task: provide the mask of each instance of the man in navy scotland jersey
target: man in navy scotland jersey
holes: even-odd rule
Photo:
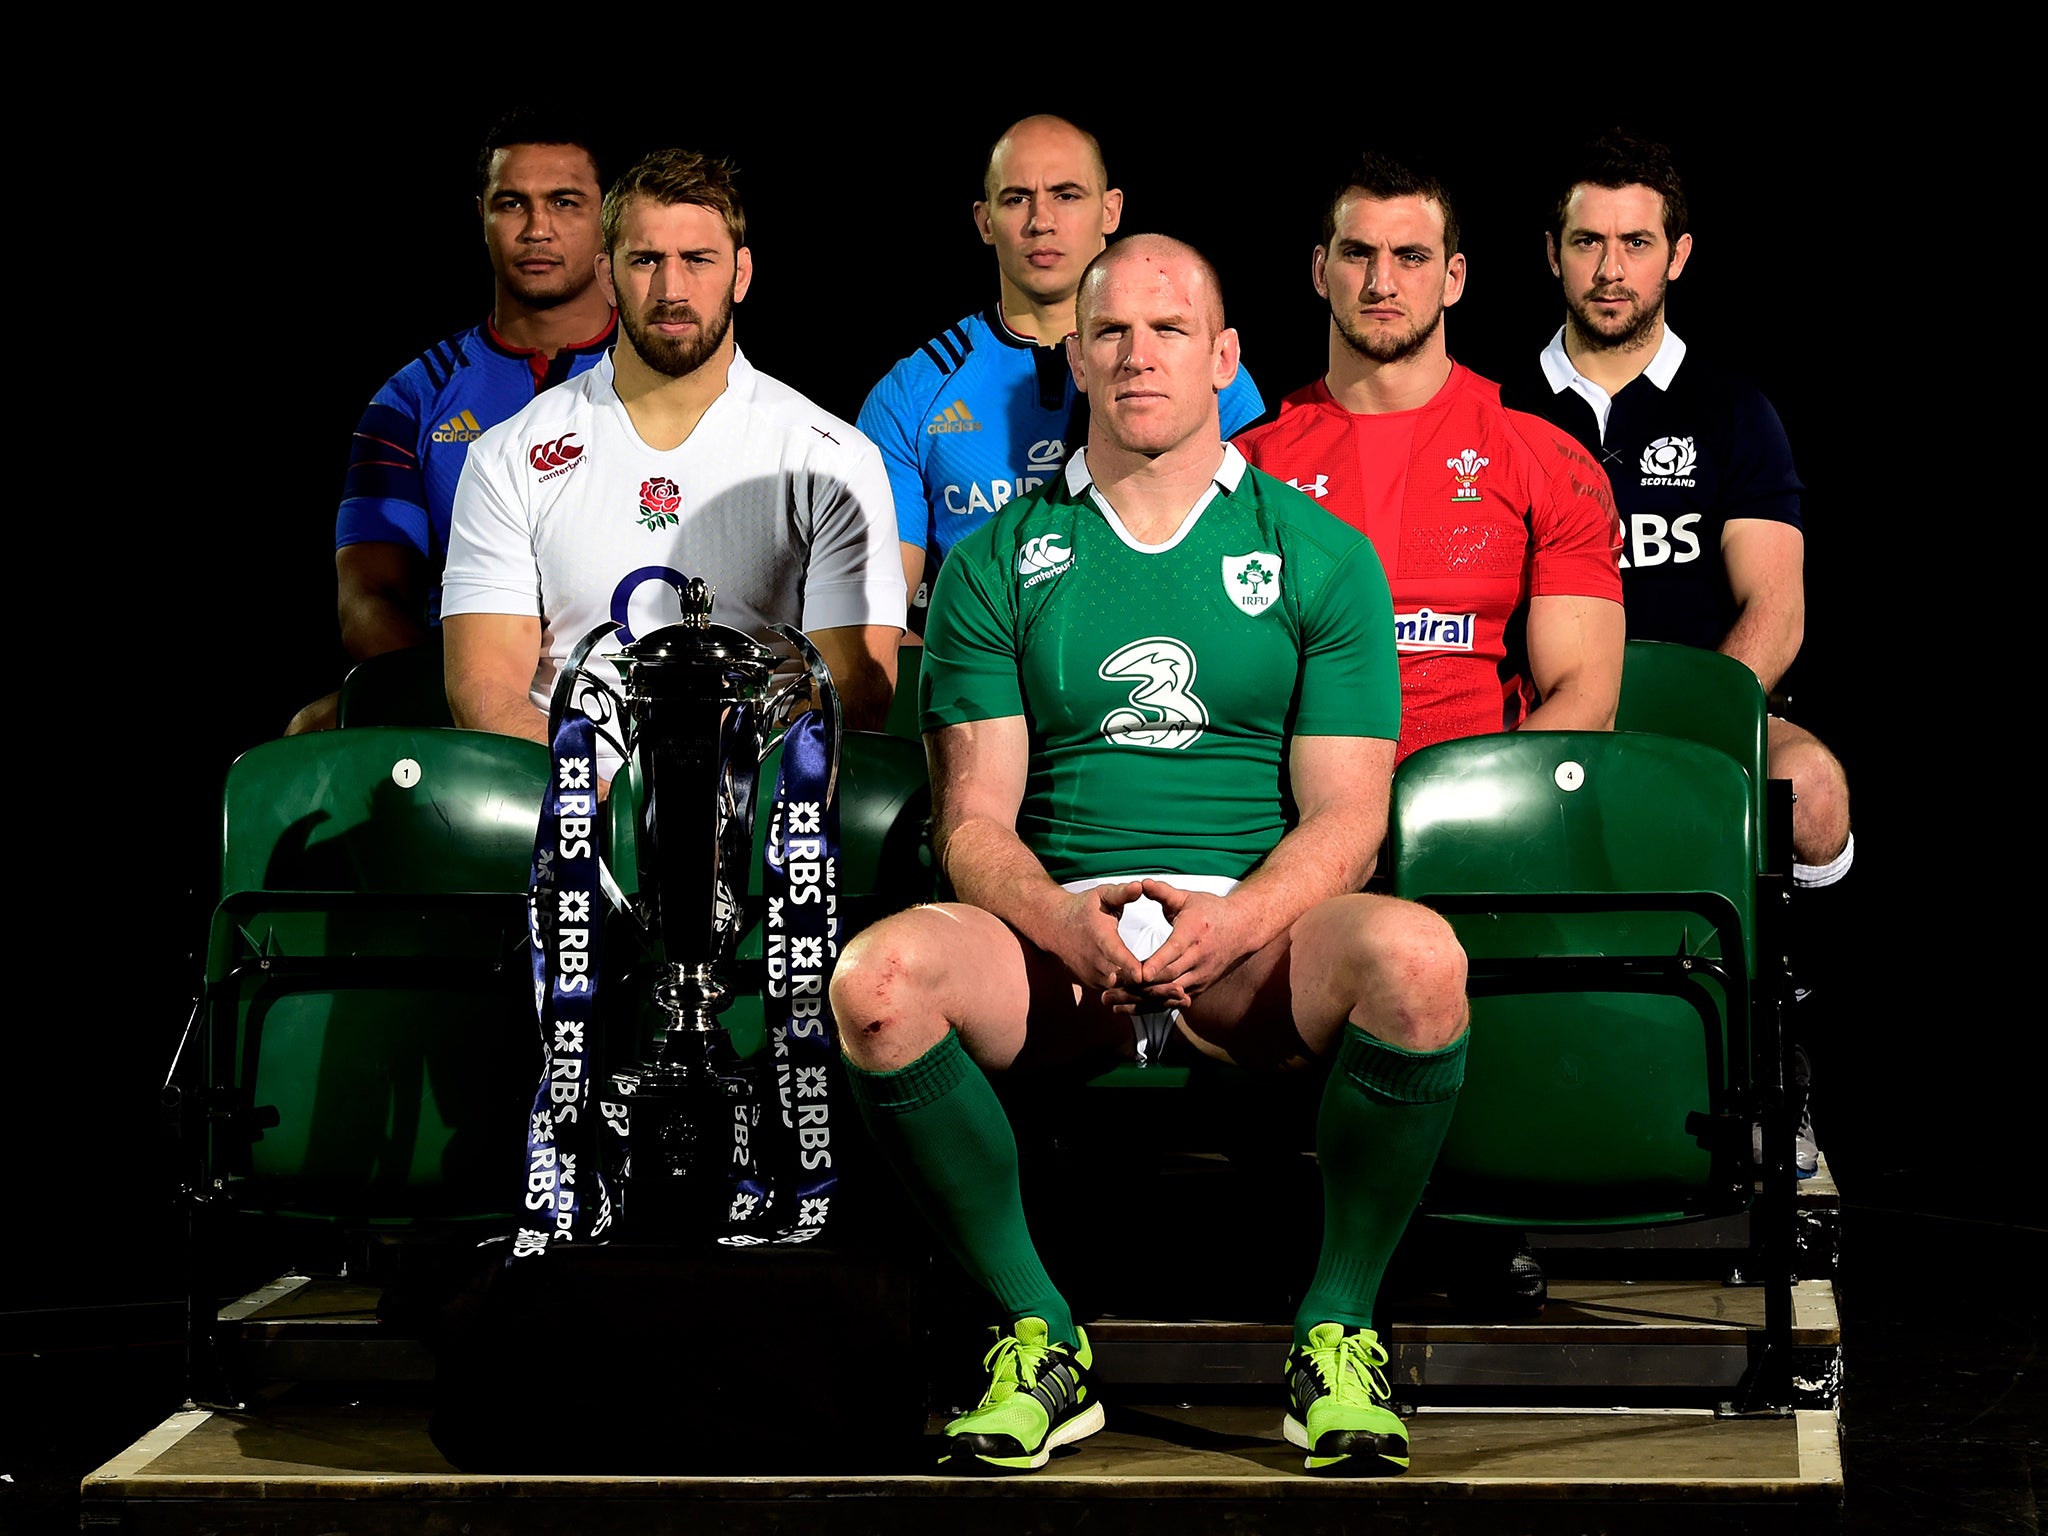
[[[960,537],[987,522],[1005,503],[1049,483],[1085,434],[1086,402],[1074,386],[1062,342],[1075,329],[1075,297],[1082,272],[1122,222],[1123,192],[1110,184],[1100,146],[1091,134],[1056,116],[1037,115],[1012,124],[991,148],[973,217],[981,237],[996,253],[1000,297],[985,309],[952,325],[898,362],[869,393],[856,424],[883,451],[895,501],[913,632],[922,634],[926,594],[942,559]],[[1265,406],[1243,367],[1218,400],[1225,438],[1259,418]]]
[[[1803,492],[1785,430],[1773,406],[1756,387],[1693,355],[1664,317],[1667,286],[1681,275],[1692,249],[1684,188],[1665,146],[1616,130],[1586,145],[1562,177],[1546,242],[1549,265],[1563,286],[1566,320],[1507,397],[1509,403],[1542,415],[1575,436],[1605,468],[1623,524],[1622,574],[1629,636],[1715,649],[1746,663],[1772,695],[1801,650],[1805,628]],[[1809,929],[1817,916],[1807,892],[1839,882],[1854,858],[1847,780],[1839,760],[1812,732],[1773,713],[1768,724],[1769,773],[1793,782],[1794,912]],[[1818,1170],[1810,1126],[1802,1124],[1798,1158],[1802,1176]],[[1811,979],[1812,950],[1793,969]]]
[[[343,648],[351,663],[426,642],[437,624],[453,496],[471,443],[550,386],[592,368],[614,338],[614,314],[595,272],[603,181],[591,137],[582,127],[535,109],[516,109],[497,120],[482,141],[477,168],[477,208],[495,284],[492,309],[482,322],[436,343],[395,373],[372,397],[356,428],[336,526],[337,607]],[[330,694],[298,712],[285,734],[334,725],[339,694]]]

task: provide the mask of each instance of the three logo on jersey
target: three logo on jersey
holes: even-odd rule
[[[949,484],[943,488],[942,499],[947,511],[956,515],[991,514],[1013,499],[1038,488],[1063,465],[1067,453],[1062,439],[1047,439],[1034,442],[1027,452],[1027,472],[1013,480],[997,480],[985,485],[977,481],[968,485]],[[936,431],[944,413],[926,431]],[[949,432],[967,428],[948,428]]]

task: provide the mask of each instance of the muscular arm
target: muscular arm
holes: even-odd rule
[[[1024,792],[1029,741],[1024,717],[1010,716],[945,727],[926,736],[933,797],[934,852],[958,899],[991,912],[1039,948],[1061,959],[1076,978],[1096,991],[1136,983],[1138,964],[1117,935],[1117,916],[1096,892],[1070,893],[1055,882],[1015,832]]]
[[[900,631],[892,626],[850,626],[815,630],[809,637],[826,663],[840,696],[845,725],[850,729],[879,731],[885,728],[897,676],[896,652]]]
[[[914,607],[919,586],[923,582],[926,554],[923,546],[899,540],[899,546],[905,577],[907,606]],[[906,628],[900,644],[909,645],[922,645],[922,638]]]
[[[1181,892],[1155,881],[1145,881],[1145,893],[1159,900],[1173,922],[1173,933],[1145,965],[1144,978],[1153,998],[1183,1005],[1277,937],[1319,901],[1360,890],[1370,876],[1386,826],[1396,744],[1391,739],[1305,735],[1292,741],[1289,758],[1290,779],[1300,820],[1226,898]]]
[[[1601,598],[1559,595],[1532,597],[1529,608],[1527,643],[1531,672],[1540,701],[1519,727],[1525,730],[1612,730],[1618,705],[1625,637],[1625,615],[1621,604]]]
[[[427,576],[425,562],[412,546],[390,542],[363,542],[341,546],[336,552],[339,622],[344,650],[353,661],[419,645],[428,638],[425,610]]]
[[[1775,687],[1796,657],[1803,641],[1805,604],[1803,582],[1803,530],[1775,519],[1732,519],[1723,527],[1722,554],[1738,616],[1718,648],[1754,670],[1767,693]]]
[[[538,618],[514,615],[478,613],[447,616],[443,623],[446,684],[451,711],[457,726],[547,742],[546,715],[532,704],[530,694],[540,649],[541,627]]]

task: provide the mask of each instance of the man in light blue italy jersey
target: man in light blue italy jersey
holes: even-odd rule
[[[1033,116],[1011,126],[992,148],[973,216],[982,239],[996,251],[999,300],[950,326],[899,361],[868,395],[856,424],[882,450],[896,507],[914,633],[921,633],[929,584],[951,547],[1010,501],[1050,483],[1085,433],[1088,406],[1075,389],[1062,344],[1073,327],[1079,275],[1120,225],[1124,193],[1111,185],[1095,137],[1056,116]],[[1257,421],[1265,406],[1247,371],[1240,368],[1219,399],[1225,437]]]

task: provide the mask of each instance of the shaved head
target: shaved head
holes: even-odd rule
[[[1037,114],[1019,120],[1009,126],[991,147],[984,169],[983,188],[984,199],[993,202],[998,194],[1001,163],[1015,141],[1061,135],[1070,136],[1084,147],[1096,173],[1098,193],[1110,187],[1106,165],[1099,142],[1094,135],[1063,118],[1050,114]]]
[[[1143,266],[1185,286],[1199,304],[1211,337],[1226,329],[1219,275],[1211,262],[1191,245],[1164,235],[1144,234],[1119,239],[1097,255],[1084,271],[1076,300],[1076,328],[1084,332],[1093,296],[1112,273],[1128,263]]]

